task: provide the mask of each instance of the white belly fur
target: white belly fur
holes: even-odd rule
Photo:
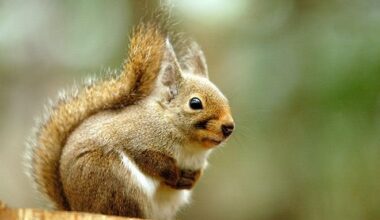
[[[178,190],[172,189],[164,185],[160,185],[158,189],[152,202],[152,219],[165,220],[174,219],[177,212],[182,206],[186,204],[190,201],[191,191],[189,190]]]
[[[212,150],[210,149],[206,149],[200,146],[184,145],[186,146],[177,146],[173,149],[175,149],[175,154],[174,156],[178,163],[180,168],[183,169],[197,170],[206,168],[208,163],[207,162],[208,157],[210,154]]]
[[[131,174],[132,180],[146,195],[148,199],[151,203],[149,212],[150,214],[149,218],[158,220],[163,219],[172,219],[180,207],[189,202],[191,192],[188,190],[178,190],[172,189],[167,186],[161,184],[156,180],[144,174],[137,166],[125,153],[121,153],[120,155],[123,164],[125,168],[129,170]]]
[[[144,192],[145,192],[148,198],[151,202],[151,216],[147,217],[154,219],[173,219],[180,207],[190,202],[191,190],[176,190],[160,183],[156,180],[144,174],[138,167],[124,152],[120,152],[121,160],[125,168],[130,171],[134,183]],[[178,146],[174,156],[178,162],[181,169],[191,169],[195,170],[207,167],[207,158],[211,150],[194,151],[189,147],[184,147]]]

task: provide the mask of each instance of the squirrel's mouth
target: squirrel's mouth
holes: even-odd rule
[[[204,147],[205,146],[207,148],[211,148],[216,146],[220,144],[222,142],[221,140],[217,140],[212,138],[203,138],[201,141]]]

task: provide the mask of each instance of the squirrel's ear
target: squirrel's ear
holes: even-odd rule
[[[182,67],[186,72],[191,72],[189,73],[200,75],[205,77],[208,78],[208,70],[205,57],[203,52],[199,46],[196,42],[192,42],[186,53],[181,59],[181,63]]]
[[[161,83],[165,86],[169,87],[170,92],[172,97],[178,93],[178,86],[182,79],[181,70],[180,66],[173,48],[168,38],[167,38],[165,42],[165,48],[163,60],[161,65],[160,76]]]

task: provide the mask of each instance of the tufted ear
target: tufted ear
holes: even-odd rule
[[[196,42],[192,42],[186,53],[181,59],[181,64],[183,69],[187,72],[203,76],[204,77],[208,78],[208,70],[205,57],[203,52],[199,46]]]
[[[176,95],[178,94],[178,87],[183,78],[182,75],[180,66],[173,48],[168,38],[167,38],[165,42],[164,56],[162,61],[160,73],[160,78],[162,85],[166,86],[169,88],[170,94],[170,98],[172,98]]]

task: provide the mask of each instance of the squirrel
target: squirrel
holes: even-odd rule
[[[156,22],[141,22],[134,30],[130,39],[129,54],[119,74],[87,84],[68,95],[62,95],[57,102],[50,107],[29,144],[28,163],[29,173],[38,190],[59,210],[80,211],[141,218],[162,219],[173,219],[180,207],[189,202],[192,189],[207,166],[207,159],[212,150],[227,140],[235,127],[228,100],[208,78],[208,70],[204,54],[198,45],[193,40],[181,49],[185,51],[178,59],[170,35]]]

